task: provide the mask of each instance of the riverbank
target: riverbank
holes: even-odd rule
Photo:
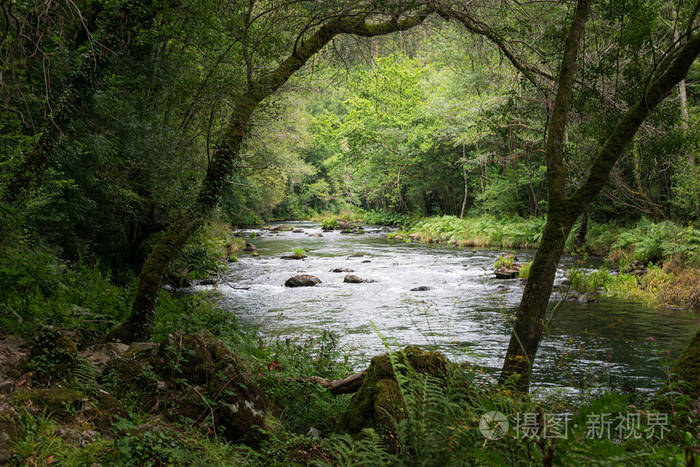
[[[28,340],[6,335],[0,341],[0,364],[6,369],[0,398],[0,454],[4,462],[32,465],[261,465],[459,465],[476,462],[486,465],[581,464],[615,465],[632,461],[646,465],[692,465],[694,452],[692,400],[679,394],[651,398],[638,393],[607,392],[596,395],[589,393],[570,399],[538,400],[497,388],[469,368],[452,364],[438,353],[411,348],[373,360],[357,393],[334,395],[310,376],[339,379],[354,371],[343,364],[332,334],[300,342],[265,341],[214,306],[210,298],[190,298],[176,300],[168,314],[161,309],[153,342],[126,345],[96,343],[73,329],[44,328]],[[617,430],[591,430],[591,421],[603,416],[621,418]],[[638,424],[620,425],[630,413],[638,414]],[[502,415],[495,422],[485,414],[495,411]]]
[[[159,293],[153,341],[130,345],[100,343],[110,328],[126,318],[134,286],[118,287],[98,268],[60,262],[46,249],[17,249],[0,270],[3,285],[0,344],[0,455],[9,463],[36,465],[184,465],[462,465],[469,462],[490,465],[526,465],[550,462],[563,465],[635,463],[685,465],[694,452],[692,399],[677,393],[659,399],[634,391],[627,393],[609,387],[607,392],[583,391],[572,397],[540,399],[516,395],[490,384],[488,378],[463,365],[454,365],[439,354],[412,349],[373,360],[358,393],[333,395],[313,377],[340,379],[365,368],[350,368],[334,334],[326,334],[314,339],[268,339],[241,323],[233,314],[220,308],[221,296],[215,292],[180,295],[165,288]],[[208,240],[188,247],[194,252],[210,251],[211,255],[189,254],[191,265],[226,263],[232,231],[217,226],[200,234]],[[616,432],[590,433],[588,422],[604,414],[639,413],[642,441],[633,437],[616,440]],[[537,414],[554,414],[569,421],[557,441],[544,436],[544,425],[536,423]],[[488,426],[478,430],[483,415],[498,410],[511,425],[504,437],[492,436]],[[661,350],[648,350],[669,373],[671,364]],[[661,414],[665,414],[663,437],[659,436]],[[527,426],[522,423],[526,415],[532,420]]]
[[[585,245],[575,247],[574,240],[578,226],[573,229],[566,246],[566,253],[584,258],[592,255],[603,258],[603,266],[600,272],[591,274],[587,278],[579,271],[572,282],[573,290],[582,293],[601,290],[606,294],[626,299],[639,300],[649,305],[678,307],[700,311],[700,230],[690,226],[680,226],[667,221],[656,223],[643,219],[634,225],[625,227],[612,224],[589,224]],[[460,219],[454,216],[443,216],[410,221],[388,237],[398,241],[448,244],[464,248],[484,248],[531,249],[537,247],[544,224],[544,218],[526,218],[498,219],[488,216]]]

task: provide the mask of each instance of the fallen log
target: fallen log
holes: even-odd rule
[[[363,382],[366,370],[364,370],[358,373],[353,374],[343,379],[337,380],[331,380],[317,376],[312,376],[301,378],[295,378],[292,380],[299,382],[315,382],[328,389],[331,394],[336,395],[353,393],[360,389]]]

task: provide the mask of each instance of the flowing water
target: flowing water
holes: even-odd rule
[[[519,280],[498,280],[493,278],[492,265],[502,250],[488,249],[471,250],[444,246],[402,243],[386,239],[386,230],[369,227],[364,235],[323,232],[323,237],[310,237],[310,233],[322,233],[318,224],[298,222],[293,227],[304,229],[304,233],[282,232],[277,234],[261,230],[253,230],[260,257],[241,254],[237,263],[232,263],[219,290],[223,295],[223,306],[268,337],[299,338],[332,330],[340,336],[340,343],[357,368],[365,368],[371,357],[386,351],[385,342],[397,345],[413,344],[437,348],[456,361],[466,361],[482,366],[495,376],[502,363],[509,340],[512,317],[522,295],[523,283]],[[651,389],[663,382],[663,374],[657,362],[650,362],[650,336],[657,350],[668,350],[671,358],[677,356],[693,334],[700,320],[688,312],[647,309],[641,304],[600,297],[596,303],[562,302],[538,352],[533,373],[533,386],[546,390],[558,388],[572,390],[587,385],[615,385]],[[287,288],[284,281],[295,274],[312,274],[323,281],[315,287]],[[356,275],[376,282],[356,284],[343,283],[345,273],[329,272],[335,268],[351,268]],[[309,257],[303,260],[283,260],[296,248],[307,248]],[[557,277],[559,282],[574,261],[563,257]],[[522,262],[532,259],[533,251],[517,251],[518,259]],[[410,291],[421,286],[430,287],[428,291]]]

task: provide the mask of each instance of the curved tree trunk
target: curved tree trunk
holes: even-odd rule
[[[260,102],[277,91],[291,76],[338,34],[346,33],[369,37],[382,35],[397,31],[410,29],[422,23],[432,10],[424,9],[401,20],[393,19],[383,23],[367,23],[363,18],[343,17],[332,20],[321,27],[303,42],[272,72],[251,83],[234,110],[218,147],[214,153],[196,200],[183,216],[168,229],[163,237],[150,252],[146,259],[139,276],[137,289],[128,320],[110,333],[109,338],[127,342],[150,339],[152,329],[157,295],[166,269],[177,253],[199,226],[209,218],[220,198],[228,178],[232,173],[245,137],[251,116]]]

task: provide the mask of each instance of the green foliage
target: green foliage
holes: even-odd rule
[[[418,241],[453,243],[460,246],[500,247],[505,248],[532,248],[537,246],[544,223],[544,219],[536,218],[524,219],[520,218],[500,219],[489,216],[472,217],[461,219],[454,216],[442,216],[419,220],[410,226],[405,234]]]
[[[159,428],[148,429],[144,430],[129,421],[123,419],[113,425],[116,436],[113,442],[113,447],[105,453],[101,460],[108,463],[129,466],[151,466],[184,463],[188,458],[192,459],[191,455],[180,444],[173,433],[169,433]]]
[[[522,265],[518,273],[518,277],[523,279],[527,279],[530,275],[530,271],[533,261],[530,261],[523,264]]]
[[[611,250],[617,250],[630,251],[631,259],[645,263],[649,262],[658,263],[674,255],[678,255],[684,258],[689,265],[700,266],[700,230],[691,226],[683,227],[668,221],[655,223],[645,219],[641,219],[634,228],[622,232],[611,246]]]
[[[130,295],[127,290],[114,286],[109,280],[109,276],[96,267],[91,267],[81,263],[70,266],[63,261],[56,259],[49,250],[26,242],[22,248],[9,247],[0,256],[0,326],[8,332],[26,336],[32,335],[43,326],[51,326],[79,328],[86,322],[91,322],[86,331],[93,329],[98,332],[104,332],[125,317],[128,311]]]
[[[407,215],[399,213],[387,211],[377,211],[375,210],[365,213],[364,218],[364,222],[371,225],[396,226],[404,227],[405,228],[417,220],[416,219]]]
[[[611,283],[614,279],[607,269],[601,269],[588,273],[586,273],[583,269],[573,268],[568,273],[567,277],[570,283],[570,288],[575,291],[582,293],[592,293],[597,292]]]
[[[68,377],[74,369],[78,359],[76,346],[71,339],[62,332],[52,328],[44,328],[38,332],[32,341],[31,348],[31,357],[27,365],[29,371],[33,373],[33,378],[47,385]]]
[[[339,224],[337,220],[338,219],[331,218],[333,219],[323,219],[321,223],[321,225],[322,229],[327,230],[336,230],[339,228]]]
[[[507,255],[499,255],[493,266],[495,270],[496,269],[504,268],[508,269],[512,269],[515,263],[515,255],[505,254]]]
[[[328,439],[326,447],[333,459],[347,459],[351,465],[370,465],[378,459],[394,464],[419,465],[462,465],[466,463],[482,465],[540,465],[548,457],[557,465],[580,465],[584,464],[615,465],[620,463],[641,462],[648,466],[659,462],[682,466],[690,447],[685,442],[677,443],[690,428],[691,402],[680,397],[675,402],[676,415],[670,415],[668,427],[673,431],[662,438],[644,439],[643,443],[636,439],[616,439],[613,432],[610,437],[595,438],[589,435],[589,417],[605,413],[622,416],[646,410],[659,411],[652,405],[654,401],[631,402],[629,395],[608,392],[573,400],[540,400],[527,396],[511,395],[508,391],[483,383],[483,377],[473,371],[453,366],[444,379],[438,379],[427,374],[420,373],[405,365],[397,365],[399,360],[391,360],[407,413],[401,420],[394,420],[397,435],[388,443],[394,447],[392,454],[387,454],[385,446],[376,444],[373,432],[367,432],[358,440],[342,437]],[[543,414],[560,414],[569,413],[568,436],[554,441],[543,437],[541,431],[535,436],[524,436],[524,414],[533,414],[540,430]],[[501,412],[510,423],[509,429],[501,439],[486,439],[477,427],[482,416],[491,411]],[[642,417],[639,429],[641,433],[649,429]],[[679,424],[673,427],[670,418]]]
[[[334,466],[341,465],[345,466],[382,465],[395,465],[401,463],[401,460],[397,457],[388,453],[386,448],[381,439],[372,429],[365,429],[358,436],[354,437],[345,434],[333,435],[324,441],[324,447],[329,452],[330,462],[324,462],[320,465],[329,466]]]
[[[302,248],[298,248],[293,250],[293,256],[296,258],[304,258],[308,255],[306,255],[306,250]]]

